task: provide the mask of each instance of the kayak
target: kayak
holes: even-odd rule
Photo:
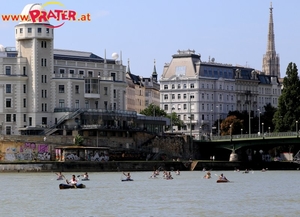
[[[81,181],[89,181],[89,179],[88,178],[85,178],[81,179]]]
[[[230,181],[227,180],[217,180],[217,183],[226,183]]]
[[[62,179],[64,178],[61,177],[57,178],[57,180],[64,180]]]
[[[132,179],[123,179],[120,181],[135,181]]]
[[[64,184],[59,184],[59,189],[71,189],[80,188],[84,188],[87,187],[83,184],[77,184],[76,187],[74,185]]]

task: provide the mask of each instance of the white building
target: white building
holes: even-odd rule
[[[66,50],[53,49],[54,34],[54,30],[49,23],[43,23],[21,22],[15,28],[16,49],[0,47],[0,98],[1,102],[0,111],[1,134],[9,135],[14,134],[33,134],[42,133],[42,128],[55,126],[57,128],[60,124],[76,126],[83,123],[76,123],[79,119],[75,119],[85,110],[116,110],[120,111],[125,110],[126,105],[125,97],[126,91],[126,66],[122,65],[122,61],[111,59],[102,58],[90,52],[85,52]],[[29,4],[23,9],[22,14],[28,14],[29,10],[34,9],[41,9],[41,4]],[[88,120],[81,120],[87,123]],[[111,120],[112,123],[117,120]]]

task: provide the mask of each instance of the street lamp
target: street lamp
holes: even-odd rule
[[[260,116],[261,114],[260,109],[256,109],[258,110],[259,118],[259,135],[260,133]]]
[[[230,140],[232,143],[232,124],[230,124]]]
[[[213,113],[212,115],[213,111],[212,109],[211,112],[211,125],[210,123],[211,127],[211,132],[210,136],[212,139],[212,135],[213,121]]]
[[[199,140],[201,140],[202,126],[202,124],[199,128]]]
[[[264,137],[264,123],[262,123],[262,129],[263,139]]]
[[[218,108],[218,136],[220,136],[220,107],[219,106],[215,106]]]
[[[241,129],[241,138],[243,134],[243,129]]]
[[[270,127],[268,127],[269,133],[269,137],[270,135]]]
[[[296,121],[296,133],[298,139],[298,121]]]

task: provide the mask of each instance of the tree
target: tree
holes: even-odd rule
[[[74,142],[76,146],[78,146],[82,145],[82,144],[84,140],[84,139],[81,135],[77,134],[74,139]]]
[[[184,122],[178,118],[178,117],[177,113],[173,112],[172,113],[167,115],[167,116],[171,121],[172,119],[172,126],[178,126],[180,127],[184,126]]]
[[[288,66],[286,72],[286,78],[284,76],[282,93],[278,100],[278,106],[277,110],[274,115],[273,122],[275,125],[275,131],[278,131],[282,132],[287,131],[291,131],[295,130],[296,120],[298,120],[300,116],[300,82],[298,74],[298,70],[296,64],[291,62]]]
[[[161,109],[160,108],[160,107],[156,105],[155,106],[152,102],[148,107],[141,111],[140,114],[142,114],[148,116],[166,117],[167,115],[165,111]]]
[[[221,128],[222,132],[221,135],[230,135],[231,132],[231,135],[238,134],[240,134],[243,127],[243,120],[238,119],[236,116],[232,115],[223,120],[221,124]]]

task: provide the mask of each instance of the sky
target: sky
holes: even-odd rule
[[[142,0],[86,1],[60,0],[64,7],[57,5],[49,5],[45,7],[46,10],[63,9],[74,10],[79,14],[90,14],[91,21],[85,22],[76,22],[66,21],[62,27],[55,29],[54,48],[92,52],[97,55],[104,57],[106,50],[106,57],[111,59],[114,52],[119,53],[122,58],[123,64],[127,65],[129,58],[131,73],[145,77],[150,77],[152,73],[155,59],[157,72],[160,78],[165,63],[169,63],[172,59],[172,55],[177,53],[177,50],[183,50],[190,49],[201,54],[201,60],[207,62],[209,58],[215,58],[215,62],[246,66],[261,70],[263,55],[266,54],[270,5],[271,1],[267,0],[164,0]],[[276,52],[280,57],[281,78],[285,76],[287,67],[290,62],[300,64],[299,54],[300,48],[300,21],[299,12],[300,0],[272,0]],[[0,19],[0,43],[5,47],[15,47],[14,27],[18,23],[13,21],[5,22]],[[35,2],[23,1],[15,1],[0,8],[0,14],[20,14],[24,6]],[[51,19],[50,23],[54,25],[62,23]]]

